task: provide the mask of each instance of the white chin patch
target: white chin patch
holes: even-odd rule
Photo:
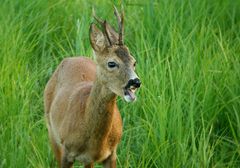
[[[136,97],[132,97],[129,95],[124,95],[124,98],[126,102],[134,102],[136,99]]]
[[[132,102],[136,100],[136,98],[135,94],[136,88],[131,86],[129,89],[125,89],[124,92],[124,97],[125,101],[130,102]]]

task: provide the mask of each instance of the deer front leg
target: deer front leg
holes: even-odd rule
[[[116,152],[113,152],[103,163],[104,168],[116,168]]]
[[[72,161],[68,161],[66,157],[63,157],[62,160],[61,164],[61,168],[72,168],[73,164],[73,162]]]
[[[52,148],[53,151],[56,159],[58,163],[58,167],[61,168],[61,159],[62,151],[61,147],[57,144],[53,137],[52,132],[51,134],[49,130],[49,136]]]
[[[92,162],[91,164],[85,165],[84,168],[94,168],[94,164]]]
[[[67,148],[64,148],[64,152],[61,160],[61,168],[72,168],[73,166],[74,161],[73,163],[73,161],[68,159],[68,153],[66,149]]]

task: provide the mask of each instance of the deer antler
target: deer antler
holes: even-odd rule
[[[92,8],[92,14],[94,18],[97,22],[103,26],[104,25],[104,21],[96,16],[96,14],[94,8]]]
[[[118,21],[118,30],[119,28],[118,43],[119,45],[123,45],[123,34],[124,26],[123,22],[124,20],[123,11],[121,14],[121,16],[120,16],[116,7],[114,5],[114,13]],[[112,43],[110,38],[111,34],[110,35],[107,29],[108,26],[109,28],[109,26],[105,19],[104,21],[96,16],[94,8],[93,7],[92,12],[93,16],[96,21],[101,25],[107,38],[110,45],[111,47]]]
[[[119,36],[119,45],[123,45],[123,36],[124,24],[123,23],[124,19],[123,12],[121,12],[121,18],[116,7],[114,5],[114,13],[118,21]]]
[[[104,30],[104,34],[105,33],[107,38],[110,45],[111,47],[112,43],[111,41],[106,27],[107,27],[107,23],[105,19],[104,21],[96,16],[94,8],[93,7],[92,12],[93,16],[96,21],[101,25]]]

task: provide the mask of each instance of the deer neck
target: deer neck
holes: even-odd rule
[[[117,95],[114,93],[103,83],[97,78],[93,85],[92,89],[91,90],[87,105],[87,123],[89,127],[90,135],[94,139],[99,142],[103,141],[104,138],[106,138],[111,129],[112,125],[112,121],[114,110],[116,107],[116,99]]]

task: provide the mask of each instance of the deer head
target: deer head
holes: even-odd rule
[[[129,51],[128,46],[124,45],[123,38],[123,12],[120,16],[115,6],[114,13],[118,21],[118,26],[119,32],[117,33],[107,22],[100,19],[96,17],[95,12],[93,12],[93,15],[99,25],[100,25],[101,29],[100,30],[93,22],[90,27],[90,39],[91,45],[95,53],[97,62],[97,78],[107,87],[114,93],[124,98],[127,102],[131,102],[136,99],[135,92],[140,86],[141,84],[140,80],[135,72],[136,61]]]

